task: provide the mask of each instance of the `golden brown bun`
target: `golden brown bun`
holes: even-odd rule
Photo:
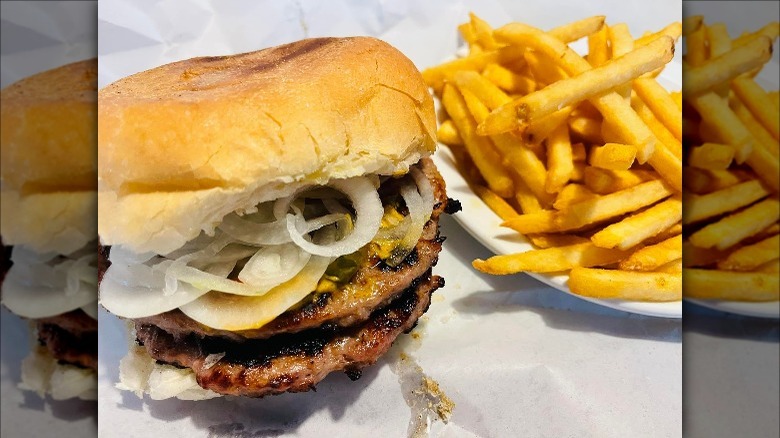
[[[66,65],[25,78],[3,89],[0,94],[2,100],[1,121],[2,188],[0,233],[5,243],[11,245],[24,245],[40,252],[70,253],[95,240],[97,204],[97,154],[96,139],[97,61],[93,59]]]
[[[94,189],[96,185],[96,136],[97,60],[93,59],[74,63],[40,73],[21,80],[0,91],[1,106],[0,115],[1,126],[0,147],[2,154],[2,175],[3,189],[32,193]]]
[[[204,230],[210,231],[230,211],[251,209],[256,203],[288,194],[297,186],[368,174],[406,173],[408,167],[435,149],[435,117],[432,98],[413,63],[393,47],[372,37],[310,39],[257,52],[221,57],[196,58],[158,67],[118,81],[99,91],[99,234],[106,245],[122,244],[137,251],[169,252]]]

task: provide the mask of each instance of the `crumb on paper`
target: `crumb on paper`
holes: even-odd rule
[[[434,294],[432,297],[433,302],[441,302],[445,301],[445,299],[444,295],[440,294]]]
[[[409,437],[427,437],[432,422],[437,421],[448,423],[451,417],[455,404],[443,391],[438,383],[433,379],[425,374],[422,369],[415,361],[413,357],[401,352],[398,359],[393,367],[393,371],[398,377],[402,394],[411,411],[411,415],[407,432]]]
[[[434,380],[427,376],[423,376],[423,383],[421,387],[422,394],[430,395],[428,404],[429,408],[434,409],[438,416],[443,422],[447,423],[452,415],[452,411],[455,405],[453,401],[442,391],[438,383]],[[434,404],[433,400],[437,401]]]

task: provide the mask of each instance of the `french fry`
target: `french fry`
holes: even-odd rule
[[[707,36],[706,26],[702,25],[696,30],[686,35],[686,46],[687,52],[683,60],[691,67],[696,67],[704,64],[709,57],[709,52],[707,46],[706,36]]]
[[[525,54],[524,58],[533,76],[539,85],[537,88],[542,88],[550,84],[567,78],[569,76],[546,55],[547,54],[529,51]]]
[[[445,81],[452,76],[455,72],[464,70],[481,71],[489,64],[494,63],[506,64],[523,58],[525,49],[514,46],[510,46],[491,51],[486,51],[461,58],[430,68],[423,70],[422,74],[423,78],[427,85],[434,89],[437,94],[442,92]]]
[[[663,265],[658,267],[655,271],[656,272],[668,273],[673,274],[681,274],[683,271],[683,265],[681,259],[677,259],[669,262]]]
[[[437,136],[439,141],[445,144],[450,145],[462,145],[463,143],[462,139],[461,139],[457,129],[452,121],[448,119],[441,123],[437,131]]]
[[[626,145],[614,143],[607,143],[602,146],[591,147],[588,161],[591,166],[605,169],[620,170],[628,170],[632,165],[636,156],[636,147],[632,145]]]
[[[617,248],[624,250],[631,248],[648,238],[658,234],[669,227],[680,221],[682,213],[682,203],[680,197],[672,197],[645,210],[634,214],[618,222],[606,227],[592,236],[591,240],[596,246],[604,248]]]
[[[531,144],[539,144],[550,136],[554,130],[565,123],[572,111],[572,107],[566,107],[553,113],[535,120],[531,120],[528,124],[523,126],[516,132],[522,139],[524,143]]]
[[[587,158],[587,152],[584,143],[572,143],[572,157],[574,162],[585,162]]]
[[[682,291],[682,276],[674,273],[626,271],[575,267],[570,273],[568,284],[570,290],[576,294],[596,298],[616,298],[640,301],[676,301],[681,299]]]
[[[637,39],[634,43],[635,47],[645,46],[660,38],[664,36],[671,38],[675,42],[682,34],[682,23],[678,22],[673,22],[666,26],[662,29],[660,31],[643,36]]]
[[[718,23],[707,26],[707,37],[710,49],[710,57],[716,59],[722,55],[726,54],[732,50],[732,42],[724,23]],[[729,94],[729,84],[725,82],[715,86],[713,90],[722,97],[728,98]]]
[[[686,185],[689,192],[696,194],[702,194],[730,187],[748,179],[743,172],[731,170],[707,170],[688,167],[684,169]]]
[[[568,120],[568,125],[574,137],[591,144],[603,144],[604,140],[602,136],[602,121],[585,117],[573,117]]]
[[[705,143],[701,145],[691,148],[688,157],[688,164],[693,167],[716,170],[724,170],[729,167],[734,158],[735,151],[731,146],[722,144],[712,143]]]
[[[767,93],[772,101],[776,107],[780,108],[780,90],[776,90],[772,92]]]
[[[515,172],[515,176],[514,180],[515,186],[515,199],[521,209],[522,213],[531,213],[539,211],[543,209],[539,199],[534,194],[519,174],[518,172]]]
[[[486,50],[494,50],[499,48],[499,46],[493,38],[492,34],[493,30],[491,26],[473,13],[470,13],[470,22],[474,31],[478,44]]]
[[[622,190],[590,200],[586,200],[573,204],[561,214],[564,219],[562,224],[577,224],[577,227],[622,215],[634,211],[652,204],[672,194],[670,188],[660,180],[653,180]]]
[[[603,26],[606,18],[605,16],[594,16],[576,21],[551,29],[548,33],[558,39],[565,42],[572,42],[580,39],[600,30]]]
[[[510,197],[513,192],[513,184],[511,179],[489,139],[476,135],[476,123],[469,113],[465,102],[462,96],[454,87],[445,85],[442,98],[443,105],[455,124],[462,138],[467,151],[491,189],[502,197]]]
[[[730,109],[726,101],[712,91],[708,93],[689,99],[694,108],[699,112],[704,120],[709,122],[709,126],[716,130],[717,136],[722,139],[728,144],[735,148],[735,160],[740,164],[746,161],[752,152],[754,142],[749,132]]]
[[[467,22],[458,26],[458,30],[462,38],[470,47],[478,43],[476,33],[474,28],[471,22]]]
[[[582,201],[572,204],[567,208],[558,212],[546,210],[528,215],[521,215],[517,218],[505,221],[502,225],[516,230],[523,234],[532,233],[555,232],[572,230],[641,209],[654,203],[672,194],[671,190],[661,181],[655,180],[646,182],[630,188],[592,199]]]
[[[486,121],[486,126],[491,126],[491,132],[479,132],[483,134],[502,132],[516,129],[529,120],[547,115],[561,108],[576,102],[596,96],[621,84],[636,78],[642,74],[665,65],[673,55],[673,41],[669,38],[664,37],[615,60],[611,60],[596,68],[579,70],[569,74],[577,74],[577,76],[558,81],[496,109]]]
[[[472,188],[474,191],[492,211],[496,213],[501,219],[506,220],[511,219],[519,215],[515,209],[501,197],[493,192],[488,187],[477,185],[473,185]]]
[[[472,71],[464,71],[453,74],[454,81],[460,90],[467,90],[473,94],[490,109],[497,108],[511,101],[511,98],[507,95],[499,88],[494,84],[476,72]]]
[[[547,158],[548,170],[545,188],[548,193],[558,193],[568,182],[574,171],[574,164],[572,156],[572,148],[569,136],[568,129],[562,125],[554,131],[547,141]]]
[[[682,275],[685,277],[684,296],[688,298],[705,299],[713,299],[733,301],[752,301],[756,302],[767,301],[777,301],[780,297],[780,282],[778,276],[772,273],[742,272],[721,271],[689,268],[685,268]]]
[[[716,248],[699,248],[688,241],[684,241],[683,244],[683,263],[684,267],[702,267],[712,265],[728,256],[730,250],[719,250]]]
[[[640,118],[647,126],[655,136],[657,140],[661,142],[676,158],[681,159],[682,155],[682,144],[657,118],[651,109],[638,96],[632,99],[632,106]]]
[[[682,223],[679,222],[675,224],[664,230],[660,233],[656,235],[645,240],[642,244],[649,245],[654,245],[682,233],[683,229]]]
[[[601,29],[588,36],[588,49],[589,47],[587,58],[588,62],[594,67],[600,66],[607,62],[611,57],[609,44],[609,39],[608,26],[604,25]]]
[[[722,250],[731,247],[742,240],[755,234],[780,219],[780,202],[775,199],[767,199],[751,206],[737,213],[730,215],[704,227],[691,235],[690,240],[693,245],[702,248],[710,248],[715,247]]]
[[[633,187],[642,183],[656,178],[653,173],[643,170],[634,170],[618,171],[591,167],[585,168],[584,182],[586,187],[594,193],[601,194],[607,194]]]
[[[493,256],[486,260],[477,259],[472,264],[475,269],[485,273],[497,275],[506,275],[521,272],[556,272],[569,270],[577,266],[600,266],[612,264],[626,257],[627,252],[618,250],[599,248],[587,242],[568,246],[534,250],[522,253]]]
[[[558,194],[552,206],[557,210],[561,210],[568,207],[572,204],[581,201],[594,198],[598,196],[583,185],[572,183],[563,187]]]
[[[571,234],[543,234],[530,234],[526,236],[534,246],[541,249],[574,245],[584,243],[588,243],[590,239]]]
[[[628,27],[625,23],[621,23],[608,27],[608,32],[609,40],[611,45],[612,57],[619,57],[631,52],[634,48],[634,42]]]
[[[618,263],[621,270],[632,270],[651,271],[656,270],[666,264],[682,258],[683,253],[682,250],[682,235],[678,234],[663,241],[653,245],[646,246],[634,252],[627,258]]]
[[[684,18],[682,24],[682,35],[686,36],[693,32],[697,31],[701,26],[703,22],[703,16],[699,15],[690,15],[685,17]]]
[[[777,39],[780,32],[780,24],[777,21],[769,23],[757,31],[752,33],[747,33],[737,38],[733,42],[733,46],[741,46],[747,44],[753,40],[762,36],[768,37],[771,41]]]
[[[681,90],[676,92],[674,92],[670,93],[675,103],[679,110],[683,110],[683,99]]]
[[[749,271],[757,269],[764,264],[780,257],[780,235],[776,234],[773,236],[765,239],[755,244],[744,246],[733,252],[724,260],[718,262],[718,268],[723,270],[742,271]]]
[[[683,224],[689,224],[699,222],[728,212],[737,210],[753,203],[769,195],[769,191],[764,188],[760,182],[756,180],[745,181],[726,188],[711,192],[704,195],[690,195],[686,196],[686,206],[683,216]]]
[[[780,273],[780,259],[776,259],[763,264],[755,270],[756,272],[775,273],[775,274]]]
[[[665,90],[654,78],[642,77],[633,81],[633,89],[642,100],[650,109],[656,117],[674,136],[678,141],[682,141],[682,122],[681,109],[674,101],[670,93]]]
[[[742,103],[737,97],[732,95],[729,101],[729,105],[739,119],[745,126],[757,141],[763,145],[763,147],[776,157],[780,157],[780,145],[765,128]]]
[[[683,84],[683,97],[689,98],[699,95],[711,89],[715,86],[731,80],[742,74],[761,66],[768,61],[771,56],[771,41],[763,36],[750,43],[708,61],[699,66],[686,69],[685,74],[685,80]]]
[[[780,139],[780,112],[766,92],[752,79],[748,77],[740,77],[732,81],[731,85],[734,92],[741,101],[750,111],[759,122],[768,130],[775,140]]]
[[[482,73],[482,75],[503,90],[509,93],[515,93],[525,95],[535,91],[536,87],[536,82],[531,78],[516,73],[498,64],[488,64]]]

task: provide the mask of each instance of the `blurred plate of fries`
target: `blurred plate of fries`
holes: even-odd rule
[[[682,23],[676,23],[634,39],[625,24],[608,25],[604,16],[590,17],[545,31],[523,23],[511,23],[495,28],[471,13],[470,20],[457,28],[467,45],[460,57],[423,71],[423,76],[440,103],[439,141],[444,145],[434,158],[448,185],[448,193],[462,202],[464,211],[455,217],[466,230],[497,255],[486,260],[475,260],[472,265],[481,272],[498,275],[526,272],[554,288],[607,307],[650,316],[677,318],[682,317],[682,157],[681,92],[681,81],[680,66],[672,63],[676,42],[682,34]]]
[[[683,119],[685,143],[689,150],[685,169],[684,256],[685,298],[699,305],[725,312],[757,317],[780,318],[780,260],[780,204],[777,199],[780,186],[780,104],[777,90],[779,85],[777,57],[771,61],[772,47],[780,33],[780,23],[775,21],[735,37],[723,23],[708,23],[705,17],[693,16],[688,18],[686,37],[684,102]]]

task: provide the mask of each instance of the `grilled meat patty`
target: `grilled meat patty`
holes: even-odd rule
[[[33,320],[36,322],[39,342],[43,344],[55,359],[61,362],[97,371],[97,321],[78,308],[73,311],[52,317]]]
[[[161,362],[192,369],[200,386],[222,394],[260,397],[287,392],[301,392],[310,390],[329,373],[344,370],[353,380],[359,378],[361,369],[374,363],[386,352],[401,333],[410,331],[429,306],[431,294],[444,283],[442,278],[427,273],[387,306],[374,312],[367,321],[351,327],[338,329],[317,328],[294,334],[280,335],[264,340],[248,340],[237,342],[215,337],[202,338],[194,334],[179,338],[152,324],[136,324],[136,335],[139,343],[143,344],[151,357]],[[206,359],[209,355],[226,353],[217,363],[208,366]]]

